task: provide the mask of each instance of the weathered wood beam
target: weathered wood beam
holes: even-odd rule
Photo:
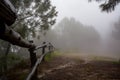
[[[5,21],[5,23],[9,26],[10,26],[15,22],[17,17],[16,10],[15,8],[9,0],[0,0],[0,18]]]
[[[38,66],[42,61],[46,54],[50,53],[48,52],[46,53],[41,55],[41,57],[37,59],[36,63],[35,64],[31,71],[27,77],[26,80],[30,80],[34,74]]]
[[[0,39],[7,41],[14,45],[21,46],[19,47],[31,48],[36,46],[32,44],[27,41],[21,37],[19,33],[16,32],[10,28],[6,26],[5,25],[5,29],[4,33],[0,33]]]

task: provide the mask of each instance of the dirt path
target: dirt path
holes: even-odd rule
[[[38,76],[39,80],[120,80],[120,64],[116,63],[118,62],[110,61],[106,61],[90,60],[89,58],[85,57],[80,58],[79,55],[66,55],[62,56],[57,56],[53,58],[52,59],[52,60],[44,62],[41,62],[43,63],[39,65],[38,70],[39,75]],[[29,71],[28,67],[29,69],[30,64],[28,64],[27,63],[29,62],[26,63],[24,63],[28,65],[25,65],[19,66],[15,69],[12,70],[9,75],[9,79],[7,80],[21,80],[25,79],[29,72]]]
[[[77,59],[72,58],[68,57],[59,56],[59,57],[54,58],[52,61],[44,63],[43,66],[41,66],[39,67],[40,71],[42,67],[42,73],[41,70],[39,76],[40,80],[120,80],[120,65],[116,63],[109,61],[87,61],[87,62],[83,60]]]

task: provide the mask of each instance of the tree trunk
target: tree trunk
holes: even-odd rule
[[[3,64],[4,70],[5,71],[7,71],[8,68],[7,63],[7,57],[11,47],[11,45],[12,44],[8,43],[7,48],[5,53],[4,62],[4,66]]]

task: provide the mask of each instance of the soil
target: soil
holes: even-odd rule
[[[39,75],[38,76],[39,80],[120,80],[120,63],[113,61],[108,61],[96,60],[86,61],[83,59],[74,58],[65,56],[57,56],[53,58],[49,61],[41,62],[43,63],[39,65],[38,70]],[[9,80],[22,80],[19,76],[24,74],[22,73],[29,73],[29,70],[27,69],[29,65],[28,64],[25,68],[25,66],[21,67],[18,67],[10,72],[12,73],[8,75]],[[26,77],[25,75],[24,77]],[[12,74],[13,73],[15,74]]]

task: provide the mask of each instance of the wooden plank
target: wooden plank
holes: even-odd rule
[[[15,21],[17,17],[17,16],[15,8],[9,0],[0,0],[0,18],[3,19],[8,26],[12,25]]]
[[[33,68],[34,67],[37,60],[37,57],[35,51],[34,53],[34,48],[30,48],[29,50],[30,54],[31,68]],[[37,80],[37,67],[34,73],[31,78],[31,80]]]
[[[37,60],[35,64],[35,65],[32,70],[27,77],[26,80],[30,80],[34,74],[38,66],[42,61],[45,55],[48,53],[50,52],[48,52],[46,53],[41,55],[42,56],[38,59]]]
[[[20,36],[20,34],[19,34],[10,28],[6,26],[5,27],[5,32],[4,33],[0,33],[0,39],[7,41],[14,45],[15,45],[26,48],[31,48],[36,46],[32,44],[27,41]]]

